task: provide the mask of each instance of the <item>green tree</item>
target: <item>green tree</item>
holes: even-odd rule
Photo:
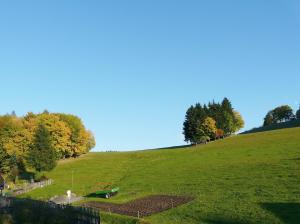
[[[201,128],[203,128],[202,125],[200,125],[196,128],[196,132],[192,139],[192,144],[196,144],[197,146],[197,144],[206,143],[210,140],[210,137],[206,135],[205,131]]]
[[[232,105],[228,98],[224,98],[221,104],[221,120],[218,128],[224,130],[225,134],[228,135],[229,135],[235,132],[235,123],[234,118],[235,120],[234,111]]]
[[[269,111],[265,117],[264,120],[263,126],[267,126],[272,124],[275,123],[274,116],[273,115],[273,111]]]
[[[192,142],[193,136],[195,135],[196,131],[195,125],[194,122],[194,115],[195,111],[194,106],[190,106],[192,107],[189,107],[187,111],[186,110],[185,120],[183,124],[183,133],[185,137],[185,141],[188,142]]]
[[[278,107],[273,110],[273,114],[276,119],[277,122],[283,122],[288,121],[292,118],[294,114],[293,115],[293,110],[290,106],[286,105],[285,105]]]
[[[5,173],[3,174],[9,173],[10,170],[12,166],[11,161],[11,155],[10,157],[8,153],[6,153],[6,152],[0,144],[0,173]]]
[[[282,122],[290,121],[294,116],[293,111],[291,107],[287,105],[283,105],[283,106],[276,107],[276,108],[268,112],[264,119],[264,123],[263,126],[268,126],[266,125],[274,124]]]
[[[300,107],[296,113],[296,118],[299,119],[300,119]]]
[[[217,129],[222,130],[222,136],[231,134],[239,130],[244,126],[244,122],[241,115],[236,111],[234,111],[230,101],[226,98],[224,98],[221,104],[214,102],[209,102],[208,106],[204,104],[203,106],[198,103],[194,106],[189,107],[186,113],[185,120],[183,124],[183,133],[185,137],[185,141],[193,143],[199,141],[200,136],[207,136],[211,138],[216,138],[215,131],[213,135],[212,132],[207,133],[207,130],[202,126],[204,123],[206,118],[208,117],[214,120],[216,130]],[[201,132],[204,131],[204,134]],[[220,136],[217,137],[220,138]]]
[[[42,124],[40,124],[37,129],[34,141],[28,153],[27,157],[27,161],[29,165],[39,172],[44,171],[49,171],[53,169],[56,165],[56,158],[57,158],[55,149],[51,143],[51,136],[47,128]]]

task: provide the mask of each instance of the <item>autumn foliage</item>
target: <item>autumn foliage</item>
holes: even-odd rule
[[[50,113],[46,111],[39,114],[29,113],[23,117],[17,117],[15,114],[0,116],[0,172],[4,173],[9,171],[13,167],[21,167],[33,165],[32,161],[35,161],[39,158],[31,158],[34,157],[39,157],[39,152],[41,152],[47,160],[47,153],[46,149],[53,149],[56,161],[58,159],[70,157],[75,157],[88,152],[95,146],[95,140],[93,134],[85,128],[80,118],[74,115],[58,113]],[[37,144],[37,139],[38,137],[43,140],[43,144]],[[44,130],[43,132],[39,132],[42,126]],[[50,150],[48,160],[52,155]],[[48,136],[41,136],[46,133]],[[38,170],[43,170],[41,166]]]

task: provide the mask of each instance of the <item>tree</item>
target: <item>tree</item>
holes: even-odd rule
[[[61,120],[65,122],[70,129],[71,130],[71,134],[70,138],[71,142],[71,146],[72,156],[74,156],[75,157],[88,152],[89,151],[96,145],[95,140],[93,135],[91,131],[87,131],[80,118],[76,116],[68,114],[64,114],[60,113],[61,114],[57,114],[60,118]]]
[[[229,135],[239,130],[244,126],[244,122],[241,115],[236,111],[234,111],[230,101],[225,97],[222,102],[223,103],[209,102],[207,106],[206,104],[202,105],[198,103],[193,106],[189,107],[186,113],[185,120],[183,124],[183,133],[185,137],[185,141],[190,142],[194,144],[198,142],[201,136],[207,136],[211,138],[216,138],[216,133],[217,129],[222,130],[222,137],[225,135]],[[214,121],[215,126],[212,132],[207,130],[206,126],[208,121],[207,119],[208,117]]]
[[[217,129],[215,138],[218,139],[225,137],[224,136],[224,131],[221,129]]]
[[[300,107],[296,113],[296,118],[299,119],[300,119]]]
[[[37,129],[33,145],[31,147],[27,156],[27,161],[29,165],[39,172],[44,171],[49,171],[53,169],[56,165],[56,158],[57,160],[56,152],[53,146],[53,144],[51,144],[51,137],[49,132],[47,128],[42,124],[40,124]]]
[[[273,113],[273,111],[269,111],[265,117],[264,120],[263,126],[267,126],[272,124],[275,123]]]
[[[11,162],[11,158],[1,146],[0,144],[0,173],[4,173],[5,174],[9,172],[12,166]]]
[[[229,135],[235,132],[235,126],[234,119],[235,119],[233,110],[230,100],[225,97],[222,102],[221,106],[222,112],[220,128],[224,131],[226,135]]]
[[[192,144],[196,144],[197,146],[197,144],[206,143],[210,140],[210,137],[206,135],[205,131],[203,130],[203,126],[201,125],[200,124],[196,130],[196,134],[194,135],[192,140]]]
[[[87,146],[87,151],[89,151],[95,147],[96,146],[96,142],[93,134],[91,131],[86,131],[87,144],[86,148]]]
[[[73,154],[71,146],[71,131],[68,125],[63,121],[62,121],[58,115],[49,113],[45,113],[38,115],[38,122],[44,125],[44,126],[48,131],[50,135],[50,139],[49,140],[55,150],[58,157],[58,159],[66,156],[70,156]]]
[[[291,107],[287,105],[283,105],[283,106],[276,107],[276,108],[268,112],[264,119],[264,123],[263,126],[267,126],[267,125],[279,123],[289,121],[294,117],[293,111]]]
[[[192,106],[187,110],[186,114],[185,119],[183,126],[183,133],[185,137],[185,141],[187,142],[191,142],[191,143],[195,142],[194,140],[197,130],[197,120],[196,111],[196,107]]]
[[[236,132],[243,128],[245,123],[244,122],[244,121],[241,115],[238,111],[233,111],[234,115],[234,132]]]
[[[211,139],[215,138],[216,133],[217,129],[216,126],[216,122],[213,118],[209,117],[207,117],[201,125],[201,128],[204,132],[205,136],[207,136]]]
[[[273,110],[273,114],[277,122],[283,122],[288,121],[292,118],[294,114],[293,113],[293,109],[291,107],[287,105],[283,105],[283,106],[278,107]]]

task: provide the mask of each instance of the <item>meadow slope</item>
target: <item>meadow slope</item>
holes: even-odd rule
[[[36,190],[26,195],[36,199],[47,199],[54,195],[65,194],[66,190],[72,188],[72,171],[73,173],[73,191],[79,195],[86,195],[93,192],[95,185],[100,182],[109,182],[120,187],[120,194],[108,201],[120,203],[151,194],[193,195],[196,199],[190,203],[168,211],[145,218],[149,222],[154,224],[173,223],[189,223],[193,224],[206,223],[300,223],[300,128],[291,128],[266,132],[236,136],[199,146],[174,149],[135,151],[137,152],[116,152],[90,153],[77,159],[61,161],[55,169],[46,175],[55,180],[55,184],[43,189]],[[114,223],[107,218],[107,223]],[[86,200],[95,200],[93,197]]]

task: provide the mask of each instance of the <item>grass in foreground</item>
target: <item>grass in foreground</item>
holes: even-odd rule
[[[238,136],[195,147],[164,150],[155,150],[135,152],[90,153],[78,159],[63,161],[51,172],[46,175],[56,181],[53,185],[43,189],[36,190],[26,195],[36,199],[47,199],[55,195],[65,194],[68,189],[72,189],[77,195],[86,195],[92,192],[95,185],[100,182],[110,182],[120,187],[120,194],[108,201],[112,202],[121,203],[147,195],[158,194],[192,195],[196,198],[193,202],[168,211],[144,218],[152,224],[175,223],[189,223],[193,224],[206,223],[299,223],[300,215],[300,128],[286,129]],[[104,223],[134,223],[133,219],[126,218],[122,221],[122,217],[104,214]],[[86,200],[95,200],[93,197]]]

